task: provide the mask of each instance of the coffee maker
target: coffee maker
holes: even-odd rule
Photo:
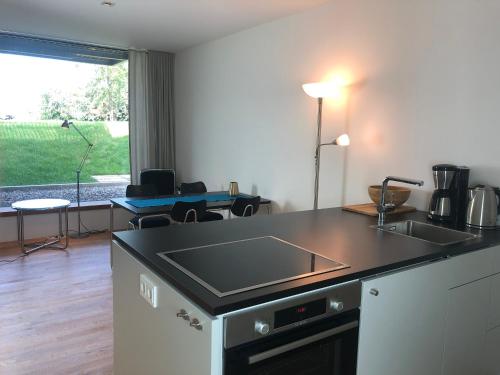
[[[439,164],[432,167],[435,190],[430,201],[428,217],[433,221],[444,222],[448,222],[462,227],[465,223],[465,219],[467,206],[467,193],[470,169],[463,166],[457,166],[449,164]]]

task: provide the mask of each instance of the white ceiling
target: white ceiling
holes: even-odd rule
[[[330,0],[115,0],[116,5],[112,7],[101,6],[101,0],[0,0],[0,30],[10,31],[48,37],[120,47],[130,47],[142,49],[153,49],[173,52],[236,32],[281,17],[300,12],[326,2]]]

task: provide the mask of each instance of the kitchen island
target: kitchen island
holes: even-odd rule
[[[471,315],[450,314],[450,305],[480,294],[484,306],[480,310],[485,322],[480,328],[476,320],[467,339],[476,338],[478,342],[490,341],[486,349],[499,348],[496,285],[500,268],[500,252],[493,247],[500,244],[500,232],[494,231],[481,233],[481,237],[451,246],[441,246],[372,228],[375,219],[335,209],[325,209],[192,225],[174,226],[166,228],[114,233],[113,270],[115,301],[115,365],[119,374],[133,373],[133,363],[140,363],[145,373],[157,374],[163,365],[164,373],[177,375],[192,373],[220,375],[224,373],[224,317],[256,306],[362,280],[358,374],[439,373],[452,374],[464,348],[457,345],[455,328]],[[178,268],[161,258],[158,253],[267,236],[273,236],[349,267],[225,296],[218,296]],[[139,296],[141,274],[155,285],[162,285],[153,297],[156,307],[148,305]],[[399,217],[391,217],[391,221],[405,219],[425,221],[425,213],[418,212]],[[483,362],[486,371],[497,368],[480,354],[474,363]],[[188,314],[189,324],[179,325],[183,318],[181,309]],[[194,354],[198,360],[191,363],[189,354]],[[231,273],[220,268],[222,277]],[[384,337],[384,347],[379,346],[380,337]],[[169,339],[162,342],[162,331]],[[479,279],[481,285],[471,285]],[[172,342],[172,337],[178,337],[178,342]],[[162,304],[169,305],[163,311]]]

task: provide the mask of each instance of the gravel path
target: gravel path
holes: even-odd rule
[[[0,207],[10,207],[13,202],[21,200],[49,198],[66,199],[76,203],[76,184],[69,184],[67,185],[18,187],[0,188]],[[80,187],[80,193],[81,201],[102,201],[117,197],[124,197],[127,184],[82,184]]]

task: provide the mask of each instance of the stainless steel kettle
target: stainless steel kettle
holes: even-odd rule
[[[485,185],[477,185],[468,189],[468,197],[469,199],[466,216],[466,223],[468,226],[480,228],[493,228],[497,227],[497,217],[499,213],[500,193],[500,189]]]

